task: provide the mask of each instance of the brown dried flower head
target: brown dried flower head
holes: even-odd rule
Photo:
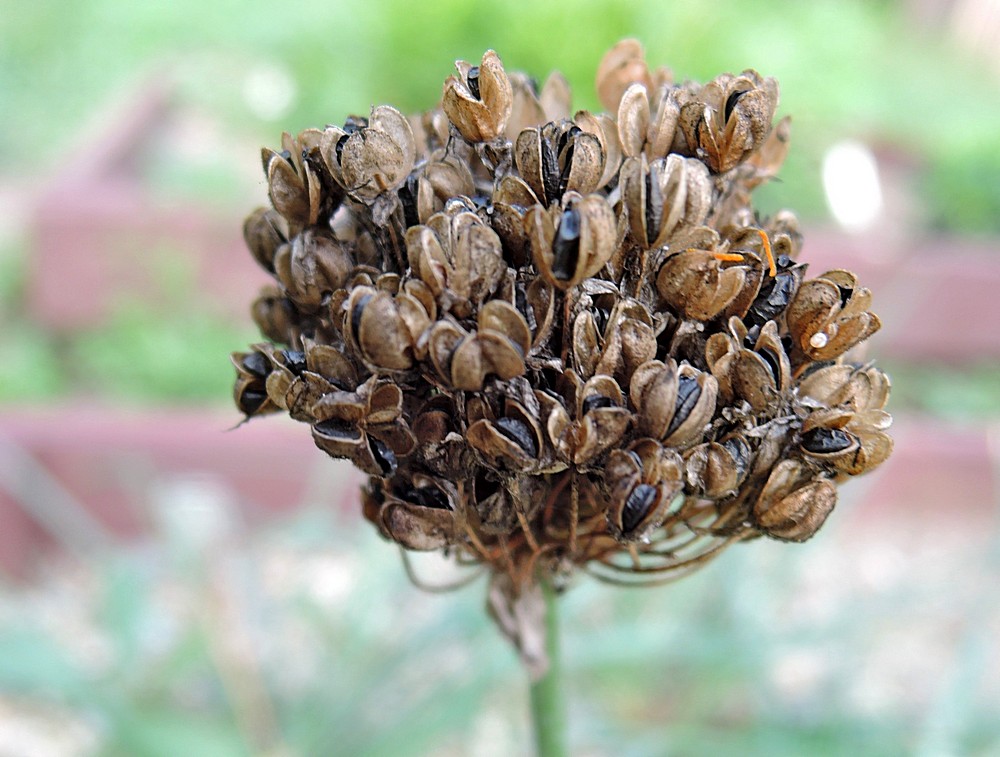
[[[536,669],[544,665],[534,624],[541,581],[563,586],[576,570],[616,583],[657,583],[685,575],[736,542],[764,536],[793,543],[810,538],[834,510],[838,482],[876,468],[891,454],[888,377],[871,364],[858,363],[858,346],[879,329],[870,294],[849,271],[835,270],[807,280],[797,221],[788,210],[762,218],[750,204],[753,189],[775,176],[788,148],[789,120],[774,121],[778,83],[753,71],[677,86],[666,69],[650,70],[638,41],[625,39],[601,60],[595,81],[606,113],[572,112],[569,84],[556,73],[539,89],[526,74],[507,72],[493,50],[446,79],[440,106],[408,118],[385,104],[336,126],[282,135],[281,149],[262,151],[270,207],[253,211],[243,227],[252,257],[275,279],[251,307],[267,342],[233,354],[235,405],[247,418],[281,411],[309,426],[316,445],[333,457],[349,459],[370,477],[362,496],[365,519],[405,550],[439,550],[489,572],[491,613]]]

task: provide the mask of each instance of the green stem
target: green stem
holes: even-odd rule
[[[566,730],[565,705],[561,683],[561,663],[559,642],[558,601],[557,593],[549,583],[543,581],[542,590],[545,602],[546,647],[549,663],[549,667],[543,677],[532,683],[530,695],[533,724],[538,757],[564,757],[567,753],[565,740]]]

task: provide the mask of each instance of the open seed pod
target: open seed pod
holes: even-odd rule
[[[538,398],[544,409],[548,435],[560,459],[578,466],[586,466],[607,450],[619,444],[623,438],[632,419],[632,413],[627,409],[623,393],[614,379],[606,375],[598,375],[593,377],[577,389],[575,413],[572,418],[563,403],[542,395]]]
[[[741,435],[736,434],[725,439],[721,443],[709,442],[697,445],[686,452],[684,456],[687,487],[693,492],[711,499],[720,499],[734,494],[746,478],[749,471],[752,458],[752,450],[746,439]]]
[[[640,431],[671,446],[681,448],[700,441],[716,407],[718,381],[710,374],[701,372],[686,363],[679,367],[672,359],[667,363],[654,360],[641,365],[632,376],[630,391],[631,402],[636,407]]]
[[[499,418],[477,420],[468,428],[467,441],[486,459],[496,461],[500,470],[526,471],[540,468],[545,450],[540,418],[537,409],[528,407],[518,401],[508,399],[505,403],[504,414]]]
[[[613,212],[605,197],[594,194],[583,197],[573,192],[566,192],[561,205],[546,209],[538,204],[528,211],[525,219],[535,264],[540,273],[557,288],[566,289],[597,273],[612,256],[615,240],[615,220]]]
[[[514,146],[514,158],[517,169],[536,197],[546,206],[557,203],[567,191],[588,194],[597,188],[604,172],[604,154],[599,137],[585,131],[571,121],[551,122],[539,127],[525,129],[518,136]]]
[[[666,258],[659,270],[656,280],[657,290],[671,308],[683,317],[699,321],[707,321],[719,316],[743,291],[747,281],[747,267],[741,264],[731,265],[719,260],[720,245],[717,233],[708,227],[700,226],[687,230],[671,241],[673,253]]]
[[[496,233],[475,214],[456,203],[430,217],[426,226],[412,226],[406,232],[407,252],[411,270],[426,284],[436,299],[442,311],[450,311],[460,318],[470,317],[477,306],[495,290],[507,268],[502,256],[500,240]]]
[[[650,162],[664,158],[670,151],[679,119],[680,109],[677,99],[677,90],[667,85],[659,87],[651,92],[646,85],[638,82],[630,85],[623,94],[618,109],[618,131],[624,154],[627,158],[636,158],[643,154]]]
[[[512,305],[500,300],[492,300],[479,312],[479,331],[467,332],[453,320],[441,319],[430,329],[428,344],[430,358],[440,377],[458,390],[475,391],[482,389],[488,376],[492,375],[504,380],[523,375],[525,368],[524,359],[530,347],[531,336],[524,318]]]
[[[431,551],[444,548],[455,540],[457,531],[456,512],[459,497],[457,489],[452,483],[440,478],[415,473],[412,477],[397,475],[390,479],[384,479],[377,484],[381,501],[377,509],[376,521],[385,536],[406,548],[417,551]]]
[[[753,507],[752,513],[755,526],[766,535],[781,540],[800,542],[811,538],[822,525],[836,504],[836,489],[829,479],[813,476],[805,466],[794,460],[781,460],[773,470]]]
[[[704,86],[694,101],[685,103],[681,109],[679,122],[689,146],[697,156],[702,158],[714,173],[723,173],[735,167],[763,144],[770,130],[778,99],[778,87],[775,79],[761,77],[756,71],[748,70],[739,75],[723,74]]]
[[[346,304],[346,311],[343,316],[342,332],[346,340],[363,360],[374,367],[386,370],[406,370],[412,366],[413,337],[399,306],[391,294],[365,286],[353,287]]]
[[[702,225],[711,207],[712,189],[708,171],[700,161],[673,154],[649,163],[643,153],[638,157],[629,157],[621,168],[620,182],[625,201],[623,207],[628,217],[629,228],[638,246],[647,249],[666,244],[675,230],[680,226],[686,227]]]
[[[380,194],[399,188],[413,169],[416,153],[416,143],[408,120],[395,108],[384,105],[373,107],[368,119],[352,118],[342,127],[329,127],[323,132],[321,148],[325,164],[334,178],[351,197],[369,204]]]
[[[451,76],[445,81],[442,105],[445,112],[450,120],[469,142],[488,142],[503,133],[512,110],[513,96],[511,85],[500,59],[494,51],[488,50],[477,67],[462,60],[455,63],[459,76]]]
[[[282,150],[278,152],[262,147],[262,163],[267,180],[269,197],[275,210],[285,218],[291,228],[296,230],[317,223],[326,208],[328,212],[340,200],[329,192],[324,193],[323,180],[317,169],[319,165],[317,161],[305,159],[308,155],[318,148],[322,139],[322,132],[314,129],[302,131],[296,139],[286,132],[282,136]]]
[[[609,457],[605,478],[609,496],[608,518],[612,533],[617,538],[624,541],[644,540],[663,523],[672,502],[683,486],[683,464],[678,454],[651,439],[641,439],[632,444],[627,450],[614,450]]]
[[[769,408],[781,407],[781,403],[775,398],[791,390],[792,383],[790,363],[778,334],[777,326],[774,321],[768,321],[751,347],[747,347],[748,333],[745,324],[734,316],[729,321],[730,334],[716,333],[709,338],[706,345],[706,360],[719,385],[719,395],[722,402],[730,405],[737,399],[747,401],[755,413],[766,416]]]
[[[812,360],[828,360],[837,357],[874,334],[882,326],[878,316],[868,310],[871,302],[871,291],[865,288],[858,288],[856,276],[848,271],[834,270],[801,285],[793,301],[789,304],[786,314],[789,332],[798,347]]]
[[[287,295],[301,310],[314,310],[319,307],[327,296],[343,286],[354,267],[354,261],[348,252],[332,235],[311,230],[303,232],[278,248],[273,259],[274,273],[283,286]]]

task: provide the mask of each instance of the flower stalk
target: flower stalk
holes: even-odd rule
[[[568,753],[566,743],[566,704],[563,685],[562,666],[559,631],[559,595],[550,582],[546,581],[541,584],[545,610],[545,640],[548,666],[541,677],[531,683],[530,696],[533,730],[538,757],[563,757]]]

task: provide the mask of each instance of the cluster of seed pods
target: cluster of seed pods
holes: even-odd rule
[[[540,87],[524,74],[508,73],[492,50],[446,80],[440,107],[409,118],[387,105],[337,126],[284,135],[280,151],[262,151],[272,207],[255,210],[244,225],[248,248],[275,281],[253,304],[253,316],[268,341],[236,354],[235,403],[247,417],[279,411],[309,425],[316,445],[333,457],[349,459],[370,477],[362,496],[364,514],[384,536],[408,550],[441,550],[492,572],[498,614],[538,579],[561,580],[581,569],[611,581],[649,583],[683,576],[734,542],[762,536],[796,542],[811,538],[835,506],[837,482],[873,469],[891,453],[886,374],[857,360],[855,347],[880,328],[868,292],[844,269],[807,278],[797,221],[787,210],[763,219],[751,208],[751,191],[774,176],[788,149],[789,120],[774,121],[778,84],[752,71],[677,85],[666,69],[650,70],[637,41],[625,40],[606,54],[597,70],[597,92],[608,113],[572,112],[567,81],[555,73]]]

